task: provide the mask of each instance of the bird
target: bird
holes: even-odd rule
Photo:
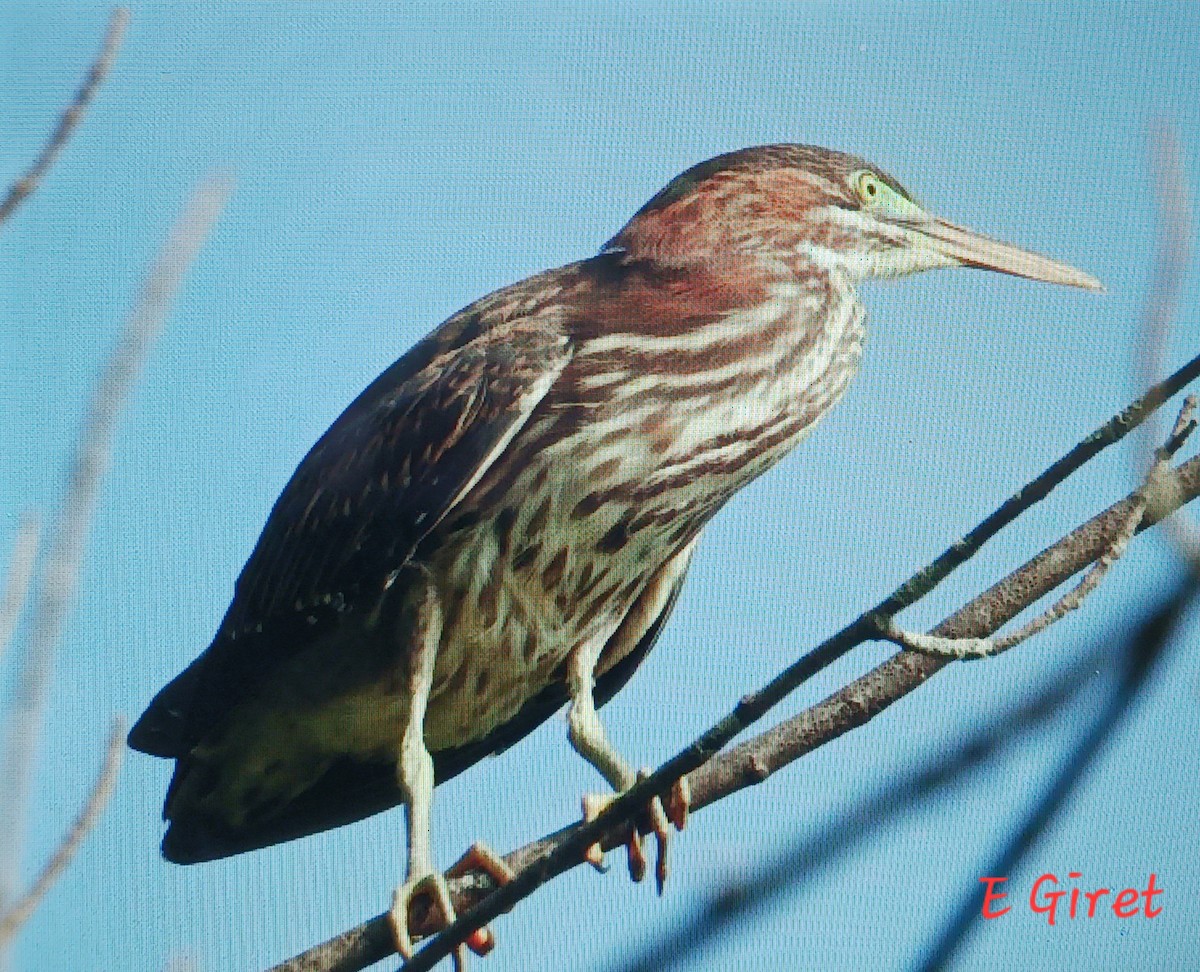
[[[420,897],[432,904],[443,927],[455,918],[444,876],[432,863],[432,790],[488,755],[504,751],[566,705],[569,742],[618,795],[636,783],[639,774],[611,742],[597,713],[644,661],[676,604],[701,533],[728,499],[790,452],[843,395],[861,360],[865,329],[859,284],[936,268],[973,267],[1097,292],[1100,282],[1074,267],[984,236],[934,215],[883,169],[849,153],[800,144],[774,144],[734,150],[690,167],[650,198],[595,255],[499,289],[452,315],[370,383],[308,451],[274,505],[211,644],[158,693],[128,735],[132,748],[176,761],[164,805],[163,856],[180,864],[218,859],[346,824],[400,804],[406,809],[407,869],[389,911],[398,952],[412,955],[411,908]],[[689,795],[679,783],[665,802],[648,807],[664,878],[668,822],[682,829]],[[477,844],[466,861],[502,881],[509,877],[496,855]],[[629,839],[630,870],[645,869],[636,829]],[[584,816],[594,815],[611,796],[584,798]]]

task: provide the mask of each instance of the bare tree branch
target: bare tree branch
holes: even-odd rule
[[[10,715],[3,778],[6,784],[0,794],[0,909],[10,900],[17,883],[34,768],[53,671],[56,650],[75,589],[102,476],[109,463],[117,425],[153,343],[160,332],[184,276],[210,231],[231,189],[227,176],[212,174],[197,186],[159,253],[120,338],[93,393],[61,508],[51,525],[44,572],[34,592],[28,642]]]
[[[1090,728],[1061,763],[1060,769],[1032,802],[1024,818],[995,859],[978,873],[995,875],[1008,874],[1015,869],[1062,806],[1092,760],[1122,724],[1186,611],[1200,592],[1200,535],[1186,509],[1167,519],[1166,531],[1191,567],[1170,596],[1139,625],[1132,638],[1132,650],[1116,661],[1122,674],[1121,682],[1105,707],[1094,716]],[[1142,347],[1139,359],[1147,383],[1159,376],[1189,259],[1191,243],[1191,217],[1190,194],[1176,134],[1171,126],[1161,122],[1152,136],[1150,165],[1157,187],[1159,236],[1154,270],[1142,317]],[[983,900],[973,880],[962,896],[960,904],[921,962],[922,972],[944,968],[968,934]],[[1148,485],[1164,466],[1165,450],[1150,448]],[[1186,403],[1171,437],[1178,439],[1188,416]],[[1163,492],[1144,488],[1148,506],[1152,509]],[[1144,440],[1151,444],[1157,422],[1149,421],[1143,428]],[[1174,485],[1169,478],[1161,484],[1169,491]]]
[[[129,17],[128,9],[118,6],[113,10],[101,49],[73,100],[60,117],[57,127],[28,171],[11,186],[0,205],[0,224],[39,186],[47,171],[59,155],[82,118],[100,85],[108,73],[121,45]]]
[[[103,767],[90,792],[84,806],[71,827],[29,888],[0,918],[0,946],[10,942],[22,924],[29,919],[50,889],[71,862],[83,841],[98,821],[113,793],[123,756],[125,728],[123,720],[117,720],[110,733]]]
[[[405,968],[429,969],[467,935],[508,910],[546,881],[581,862],[585,847],[600,840],[606,848],[618,845],[629,821],[638,817],[652,795],[662,795],[682,774],[689,774],[693,808],[699,809],[746,786],[763,781],[781,767],[867,721],[948,664],[948,659],[904,651],[816,706],[772,730],[717,757],[718,750],[800,684],[862,642],[876,637],[881,623],[925,595],[950,572],[975,553],[983,543],[1109,444],[1119,440],[1200,371],[1199,356],[1101,427],[880,604],[813,650],[758,692],[744,698],[729,715],[653,773],[617,799],[595,821],[565,829],[508,854],[505,860],[517,874],[511,883],[486,895],[486,881],[450,882],[458,919],[426,945]],[[1102,555],[1140,500],[1137,492],[1089,521],[943,622],[933,632],[944,637],[985,637]],[[274,968],[273,972],[362,969],[394,952],[385,915],[381,915]],[[1141,519],[1139,532],[1200,493],[1200,462],[1197,458],[1174,471],[1176,488]],[[414,931],[429,927],[415,914]]]
[[[0,598],[0,659],[2,659],[16,629],[27,602],[31,580],[40,544],[41,525],[39,516],[27,512],[21,519],[14,543],[8,570]]]
[[[1114,647],[1110,639],[1094,643],[1039,689],[1037,695],[996,717],[994,723],[955,743],[947,754],[916,770],[900,769],[870,795],[837,810],[832,819],[748,875],[711,894],[682,925],[663,938],[648,943],[636,957],[617,958],[610,967],[628,972],[654,972],[678,966],[697,950],[758,913],[763,905],[782,897],[834,864],[848,852],[877,835],[879,826],[915,808],[952,785],[964,782],[966,773],[1003,754],[1023,734],[1039,729],[1090,685],[1101,667],[1121,673],[1109,699],[1126,696],[1139,671],[1146,672],[1169,644],[1176,623],[1195,590],[1195,581],[1186,581],[1143,617]],[[992,868],[976,873],[1007,874],[1013,870]],[[1090,697],[1084,704],[1089,713],[1096,707]],[[974,896],[973,918],[978,915],[978,895]]]

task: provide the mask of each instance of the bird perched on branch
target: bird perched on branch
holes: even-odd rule
[[[454,917],[445,881],[432,862],[430,826],[433,786],[518,741],[567,702],[570,743],[619,793],[638,776],[608,740],[596,710],[624,685],[654,643],[676,600],[704,525],[735,492],[780,460],[842,396],[860,361],[864,314],[855,289],[862,280],[953,266],[975,267],[1094,290],[1098,281],[1076,269],[963,229],[928,213],[891,177],[860,158],[811,146],[775,145],[733,152],[692,167],[659,191],[595,257],[542,273],[486,296],[450,318],[377,378],[341,415],[307,455],[282,493],[236,585],[233,601],[210,647],[159,693],[129,735],[132,747],[177,761],[165,804],[164,856],[181,864],[219,858],[348,823],[401,803],[408,809],[408,871],[391,911],[399,951],[411,955],[410,903],[426,895],[445,923]],[[683,785],[649,811],[664,877],[668,816],[682,827],[688,797]],[[480,849],[465,862],[505,879],[502,862]],[[635,873],[645,866],[636,831],[628,848]],[[584,800],[589,816],[604,802]]]

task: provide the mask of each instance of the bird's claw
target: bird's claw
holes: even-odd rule
[[[423,897],[429,898],[430,911],[436,913],[437,928],[444,928],[453,922],[456,916],[445,877],[441,873],[431,872],[415,878],[411,877],[395,891],[389,917],[397,953],[408,963],[414,953],[412,934],[410,930],[411,910],[414,902]],[[459,945],[453,952],[453,961],[456,972],[464,972],[466,965],[465,946]]]
[[[671,825],[681,832],[686,825],[691,793],[684,777],[675,783],[667,795],[666,805],[657,797],[653,798],[648,807],[648,832],[653,833],[656,840],[656,885],[659,895],[663,892],[668,873],[668,860],[670,829]],[[647,861],[639,828],[632,825],[626,841],[628,869],[633,882],[641,882],[645,877]],[[595,819],[620,794],[585,794],[582,801],[583,822],[587,823]],[[585,850],[584,859],[602,873],[607,870],[601,845],[597,841]],[[642,770],[638,775],[639,781],[649,775],[649,770]]]
[[[666,795],[665,808],[663,801],[656,797],[651,801],[649,808],[650,829],[654,833],[657,844],[656,879],[656,888],[659,895],[663,893],[668,873],[668,856],[670,832],[670,824],[678,831],[682,831],[686,826],[690,803],[690,789],[685,776],[676,780]],[[651,770],[644,768],[637,774],[639,782],[651,775]]]
[[[584,794],[581,801],[582,807],[582,819],[585,824],[595,820],[604,809],[616,797],[606,794]],[[607,873],[608,868],[605,862],[603,847],[597,842],[588,846],[584,852],[584,860],[601,873]]]
[[[657,857],[656,876],[660,893],[666,877],[667,867],[666,860],[669,832],[666,826],[666,818],[661,802],[656,796],[649,806],[650,831],[654,833],[657,841]],[[642,882],[648,866],[641,833],[637,826],[631,824],[625,839],[629,875],[634,882]],[[618,794],[585,794],[582,801],[583,822],[588,823],[595,819],[617,798]],[[601,843],[597,842],[588,846],[584,853],[585,860],[603,874],[608,871]]]

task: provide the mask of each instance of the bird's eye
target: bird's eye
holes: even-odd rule
[[[881,185],[877,177],[870,172],[864,171],[857,176],[856,183],[856,189],[863,203],[870,204],[879,200],[882,194]]]

